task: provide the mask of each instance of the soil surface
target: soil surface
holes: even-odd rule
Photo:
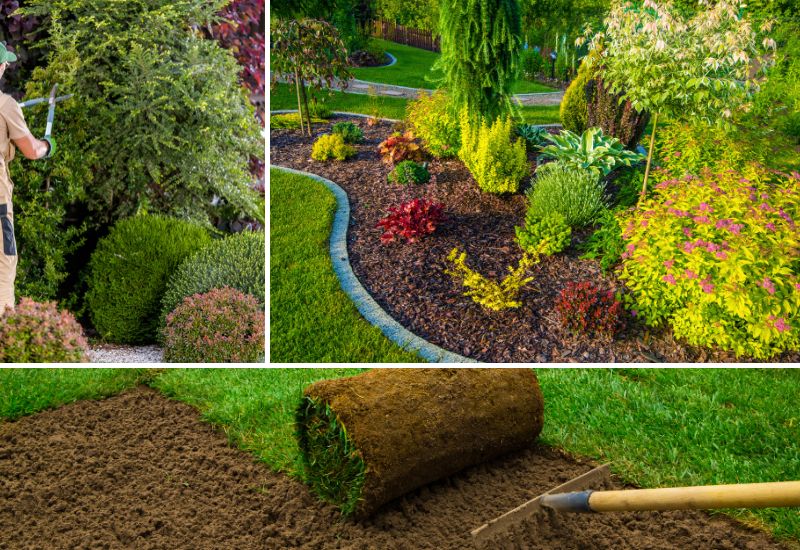
[[[464,288],[444,273],[448,253],[455,247],[468,253],[467,265],[485,275],[502,279],[510,265],[516,266],[522,254],[515,242],[515,225],[524,225],[526,200],[523,194],[530,182],[522,183],[518,194],[502,197],[481,192],[471,175],[460,161],[429,159],[430,183],[422,185],[405,185],[386,182],[390,167],[381,162],[377,145],[391,134],[394,125],[384,121],[370,127],[363,118],[333,117],[328,123],[315,125],[313,137],[303,137],[298,130],[270,130],[270,163],[314,173],[334,181],[347,192],[351,207],[351,225],[347,235],[350,260],[356,276],[381,307],[410,331],[443,348],[484,362],[663,362],[748,361],[731,353],[688,346],[676,341],[669,330],[653,331],[631,319],[626,329],[610,343],[585,334],[574,335],[562,328],[553,310],[556,299],[569,282],[593,281],[601,287],[618,290],[623,286],[613,275],[604,276],[595,260],[582,260],[574,245],[588,237],[589,231],[573,232],[573,245],[564,252],[544,259],[530,271],[535,279],[521,292],[522,307],[498,312],[488,311],[463,295]],[[380,243],[381,228],[375,226],[390,207],[421,196],[444,204],[447,219],[433,234],[412,245],[397,241],[386,246]],[[360,126],[366,135],[364,143],[356,145],[357,155],[344,162],[311,160],[311,145],[319,135],[330,131],[330,124],[347,119]],[[800,362],[800,353],[788,353],[774,359],[785,362]],[[532,153],[529,157],[532,171],[536,163]]]
[[[541,446],[486,463],[427,486],[389,504],[369,520],[359,523],[341,519],[335,507],[320,503],[303,484],[254,462],[252,455],[229,447],[225,436],[201,420],[190,406],[169,400],[151,389],[139,388],[102,401],[84,401],[0,425],[0,549],[54,548],[147,548],[334,549],[462,549],[471,547],[468,531],[545,491],[594,467]],[[701,512],[664,512],[558,516],[540,516],[517,527],[501,540],[487,546],[527,549],[671,549],[676,548],[737,549],[786,548],[765,534],[742,525],[725,516],[710,516]]]

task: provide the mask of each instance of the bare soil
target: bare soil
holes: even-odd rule
[[[381,162],[377,145],[392,133],[392,123],[380,122],[371,128],[363,118],[335,117],[325,124],[314,125],[314,137],[305,137],[295,130],[272,130],[270,136],[270,163],[318,174],[335,182],[347,192],[351,207],[351,221],[347,242],[352,268],[362,284],[385,311],[410,331],[445,349],[483,362],[747,362],[748,358],[738,358],[732,353],[693,347],[675,340],[669,330],[652,330],[629,317],[628,327],[612,341],[605,341],[586,334],[575,335],[564,329],[555,315],[554,305],[561,291],[571,282],[591,281],[604,289],[625,290],[613,274],[604,275],[594,260],[581,260],[575,245],[589,237],[590,231],[573,232],[573,245],[564,252],[544,259],[531,270],[534,280],[521,292],[522,307],[496,312],[488,311],[463,295],[464,288],[444,273],[448,253],[455,247],[468,253],[467,265],[489,277],[503,278],[509,266],[516,266],[522,254],[515,241],[514,227],[524,225],[526,200],[523,194],[530,182],[521,184],[519,193],[502,197],[481,192],[468,170],[458,159],[429,159],[430,183],[422,185],[405,185],[386,182],[391,167]],[[380,243],[381,229],[375,226],[391,206],[422,196],[444,204],[447,220],[418,243],[395,242],[385,246]],[[363,128],[365,142],[355,146],[358,155],[344,162],[311,160],[311,145],[319,135],[330,131],[330,124],[347,119]],[[773,359],[782,362],[800,362],[800,353],[787,353]],[[532,173],[535,166],[535,155],[528,155]]]
[[[144,387],[101,401],[84,401],[0,425],[0,549],[154,548],[187,549],[222,548],[255,549],[399,549],[469,549],[469,530],[552,487],[591,469],[593,465],[541,445],[486,463],[427,486],[389,504],[370,519],[359,523],[341,519],[335,507],[320,503],[303,484],[254,461],[250,454],[230,447],[224,434],[201,421],[195,410]],[[725,516],[713,516],[700,512],[673,512],[537,517],[490,546],[527,549],[749,549],[786,548],[764,533],[744,526]]]

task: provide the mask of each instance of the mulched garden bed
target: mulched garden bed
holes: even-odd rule
[[[521,294],[522,307],[498,312],[487,311],[462,294],[465,289],[444,273],[448,253],[455,247],[468,253],[467,265],[488,276],[503,278],[509,265],[516,265],[522,253],[514,241],[514,226],[524,224],[526,200],[522,193],[528,184],[522,185],[520,194],[504,198],[481,192],[467,169],[457,160],[430,160],[431,183],[416,186],[387,183],[390,167],[381,162],[376,146],[392,133],[392,123],[381,122],[371,128],[363,118],[334,116],[328,123],[315,125],[313,138],[303,137],[298,130],[270,130],[270,163],[314,173],[336,182],[347,192],[351,206],[351,225],[348,234],[348,248],[353,270],[374,299],[394,318],[410,330],[440,347],[485,362],[665,362],[744,361],[731,353],[692,347],[675,341],[668,329],[655,331],[633,322],[611,343],[582,334],[574,335],[560,327],[553,308],[560,291],[570,282],[592,281],[612,290],[622,288],[613,275],[604,276],[596,262],[580,259],[574,244],[588,233],[573,231],[573,246],[563,253],[544,258],[531,272],[535,279]],[[381,229],[375,225],[385,215],[387,208],[417,197],[424,197],[444,203],[448,220],[437,228],[435,233],[412,245],[398,242],[383,246],[380,242]],[[311,145],[320,134],[329,132],[331,123],[347,119],[362,127],[366,141],[356,146],[357,156],[343,162],[310,160]],[[793,362],[800,360],[799,353],[784,354],[775,360]],[[530,155],[531,167],[536,160]]]
[[[542,445],[487,463],[427,486],[389,504],[370,519],[360,523],[342,519],[335,507],[319,502],[302,483],[271,471],[245,452],[230,447],[224,434],[199,420],[198,411],[147,388],[139,388],[102,401],[83,401],[0,425],[0,549],[53,548],[169,548],[316,549],[461,549],[471,547],[468,531],[545,491],[594,467]],[[706,548],[756,550],[786,547],[765,533],[745,526],[725,516],[694,512],[641,512],[538,517],[509,532],[502,547],[549,549],[642,549]]]

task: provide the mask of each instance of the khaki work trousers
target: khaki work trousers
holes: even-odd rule
[[[15,300],[14,287],[17,265],[17,255],[14,231],[12,197],[13,185],[9,177],[5,159],[0,155],[0,224],[2,232],[2,245],[0,249],[0,315],[5,311],[6,307],[14,308]]]

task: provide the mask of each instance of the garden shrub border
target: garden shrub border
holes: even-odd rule
[[[329,251],[333,269],[345,294],[351,299],[361,315],[371,324],[379,328],[384,335],[404,350],[414,352],[430,362],[456,363],[473,362],[477,361],[443,349],[410,332],[382,309],[362,285],[354,273],[350,264],[346,238],[350,215],[350,206],[346,192],[334,182],[318,175],[273,164],[270,168],[311,178],[325,185],[333,194],[337,203],[337,207],[331,229],[329,241]]]

